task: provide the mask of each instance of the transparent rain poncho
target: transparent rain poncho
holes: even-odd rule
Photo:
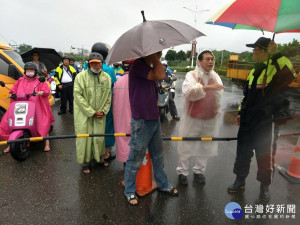
[[[207,73],[201,67],[197,60],[197,66],[195,70],[187,73],[182,86],[182,90],[184,98],[184,113],[180,125],[179,132],[179,136],[184,137],[218,137],[219,131],[219,125],[218,123],[221,112],[221,97],[223,93],[223,90],[210,89],[205,91],[203,89],[204,86],[216,83],[222,85],[223,84],[218,74],[213,70]],[[211,157],[217,154],[218,143],[211,141],[183,141],[178,143],[178,154],[182,159],[186,159],[192,156],[203,157],[203,159]]]

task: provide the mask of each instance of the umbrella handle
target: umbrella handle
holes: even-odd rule
[[[275,31],[273,34],[272,41],[274,41],[275,35]]]
[[[143,22],[146,22],[145,15],[144,16],[144,11],[142,9],[141,13],[143,17]]]

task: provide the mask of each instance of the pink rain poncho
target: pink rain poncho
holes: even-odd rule
[[[179,136],[186,137],[218,137],[219,133],[219,125],[218,123],[221,112],[221,97],[223,93],[223,90],[218,90],[212,89],[204,91],[203,86],[214,84],[216,83],[222,86],[222,82],[219,76],[215,71],[205,72],[199,64],[194,71],[190,71],[186,76],[182,86],[182,90],[184,97],[184,112],[179,129]],[[208,158],[212,157],[217,155],[218,142],[214,141],[183,141],[178,143],[179,165],[176,170],[178,174],[188,175],[189,161],[188,161],[191,156],[196,157],[196,163],[193,169],[194,173],[204,173]]]
[[[36,121],[36,128],[38,136],[46,137],[50,129],[50,125],[54,123],[54,120],[51,108],[49,102],[48,97],[50,93],[50,89],[47,83],[48,82],[40,83],[36,88],[36,85],[40,82],[37,77],[30,79],[29,80],[26,76],[22,76],[24,77],[19,78],[12,88],[10,93],[13,93],[17,95],[21,93],[29,94],[33,92],[35,86],[35,92],[43,91],[45,93],[41,96],[31,96],[28,100],[36,103],[36,111],[35,115]],[[0,138],[2,141],[7,140],[10,134],[8,130],[8,116],[6,111],[3,117],[0,124]],[[13,99],[10,101],[14,101]]]
[[[128,81],[129,77],[128,72],[125,72],[125,75],[119,78],[115,84],[113,90],[113,108],[114,128],[116,133],[131,133],[130,120],[131,122],[131,113],[129,97],[129,86]],[[116,150],[117,160],[122,162],[126,162],[130,151],[129,142],[131,137],[116,137]]]

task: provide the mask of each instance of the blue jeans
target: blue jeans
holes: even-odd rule
[[[160,120],[153,120],[135,119],[131,118],[131,130],[130,151],[126,164],[125,171],[125,189],[124,194],[127,196],[134,194],[136,190],[136,176],[141,165],[143,161],[147,148],[148,148],[151,158],[152,166],[153,164],[154,177],[159,189],[165,191],[173,187],[168,183],[167,175],[164,170],[163,153],[162,137],[161,132]]]

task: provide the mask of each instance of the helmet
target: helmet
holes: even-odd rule
[[[123,66],[123,68],[125,71],[129,71],[131,64],[136,60],[134,59],[128,59],[130,60],[125,60],[122,62]]]
[[[165,61],[160,62],[163,64],[161,65],[168,66],[167,61],[163,60]]]
[[[103,59],[102,55],[96,52],[92,52],[89,56],[88,61],[88,63],[93,62],[102,62],[103,60]]]
[[[64,59],[66,59],[70,60],[70,57],[66,55],[62,57],[62,61],[64,61]]]
[[[75,61],[75,58],[72,56],[70,56],[69,59],[71,61]]]
[[[37,67],[35,63],[31,62],[27,62],[24,67],[24,70],[29,69],[34,69],[37,73]]]
[[[98,42],[96,43],[92,46],[91,52],[95,52],[100,54],[102,55],[104,60],[105,60],[108,54],[108,47],[106,46],[107,45],[101,42]]]

